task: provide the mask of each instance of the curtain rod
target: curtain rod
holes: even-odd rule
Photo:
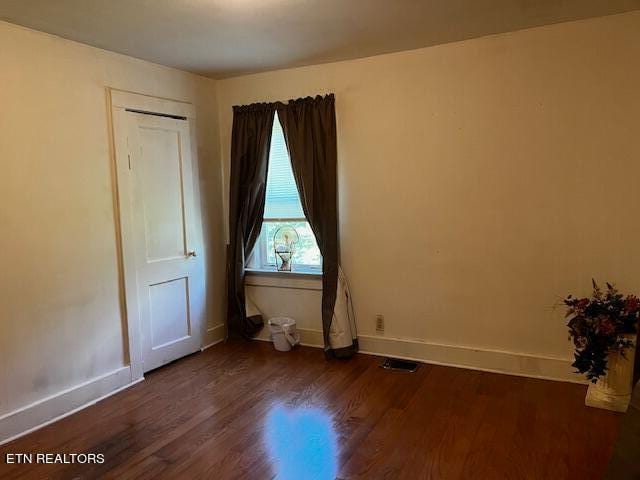
[[[276,109],[291,104],[311,102],[329,101],[333,102],[335,99],[335,93],[328,93],[323,95],[308,96],[295,99],[291,99],[286,102],[279,101],[271,102],[260,102],[244,105],[235,105],[231,108],[235,111],[253,111],[265,109]]]

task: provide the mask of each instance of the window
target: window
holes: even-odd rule
[[[294,177],[281,125],[276,113],[273,126],[267,178],[266,199],[262,231],[249,261],[249,267],[267,270],[276,270],[276,258],[274,248],[274,236],[278,228],[282,226],[292,226],[297,232],[299,237],[292,260],[292,271],[320,272],[322,264],[321,255],[311,228],[305,217]]]

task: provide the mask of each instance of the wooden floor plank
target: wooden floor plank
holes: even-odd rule
[[[348,361],[326,361],[321,350],[302,347],[288,353],[277,352],[266,342],[230,342],[216,346],[147,374],[145,381],[58,422],[0,447],[0,479],[206,479],[287,479],[291,478],[392,479],[595,479],[602,478],[618,428],[619,414],[584,407],[584,386],[423,364],[416,373],[392,372],[379,368],[379,358],[361,354]],[[104,465],[6,465],[5,453],[66,453],[104,453]],[[294,468],[306,468],[301,477]]]

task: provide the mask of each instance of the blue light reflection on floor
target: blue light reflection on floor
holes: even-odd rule
[[[267,417],[266,422],[265,439],[269,453],[274,462],[274,468],[277,480],[298,480],[302,479],[325,480],[334,480],[337,475],[337,457],[338,453],[336,437],[332,424],[332,418],[320,409],[288,407],[281,405],[277,405],[272,408]]]

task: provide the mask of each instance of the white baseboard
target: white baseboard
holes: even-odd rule
[[[201,352],[209,348],[218,343],[222,342],[226,337],[226,330],[225,325],[218,325],[213,327],[209,327],[206,332],[205,336],[202,343]]]
[[[96,403],[101,400],[145,379],[142,378],[132,381],[130,366],[125,366],[71,388],[62,391],[8,413],[0,417],[0,446],[61,419]]]
[[[402,339],[377,336],[360,335],[359,340],[360,353],[400,358],[434,364],[505,374],[550,380],[586,384],[587,382],[583,377],[575,373],[571,366],[572,360],[552,357],[537,356],[520,353],[441,344],[429,343],[412,339]]]
[[[588,383],[583,377],[575,373],[571,366],[572,360],[519,353],[441,344],[431,343],[413,339],[403,339],[380,336],[359,335],[359,353],[380,356],[388,356],[427,363],[455,367],[512,375],[583,384]],[[323,336],[321,331],[308,329],[297,329],[301,336],[301,345],[323,348]],[[256,338],[257,340],[270,341],[268,328],[264,328]]]

